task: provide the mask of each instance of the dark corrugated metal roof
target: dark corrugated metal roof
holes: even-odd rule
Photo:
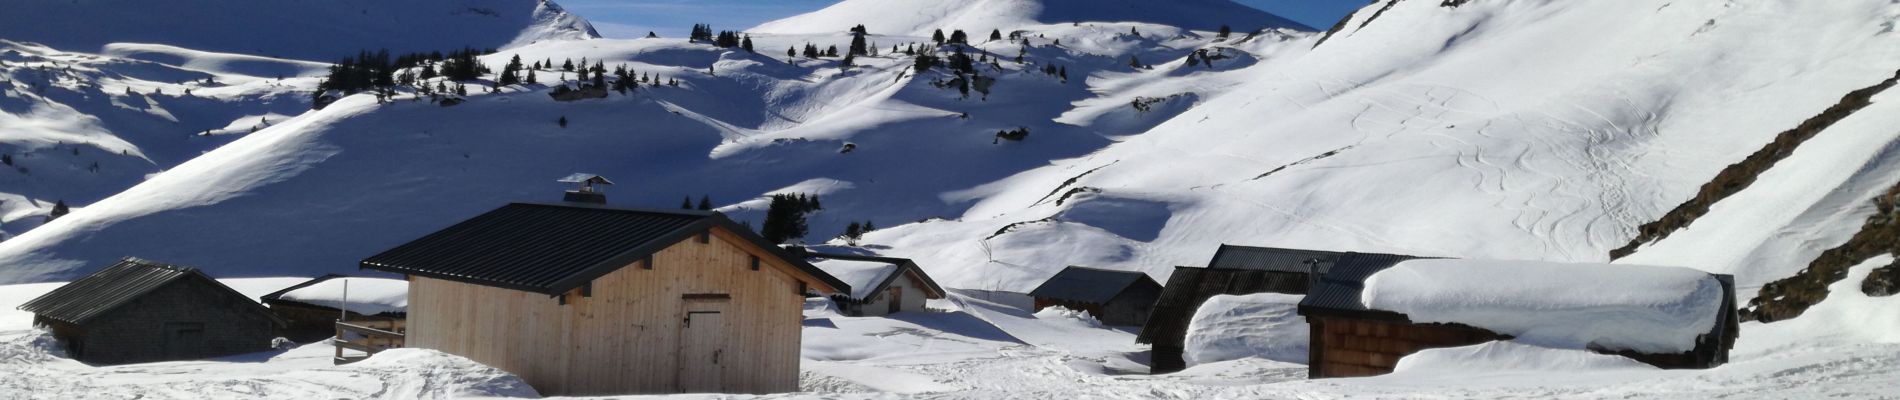
[[[197,269],[131,257],[127,257],[99,271],[53,290],[18,307],[22,311],[34,313],[39,316],[74,324],[82,324],[93,318],[135,301],[146,294],[175,282],[186,279],[201,279],[214,287],[229,291],[236,298],[251,300],[246,296],[205,275]],[[261,310],[263,306],[253,301],[246,301]],[[265,310],[272,320],[282,321]]]
[[[1262,293],[1304,294],[1307,289],[1307,278],[1305,272],[1294,273],[1269,270],[1177,267],[1154,305],[1147,322],[1143,327],[1137,339],[1139,343],[1161,344],[1176,347],[1182,346],[1188,325],[1200,306],[1215,295],[1240,295]]]
[[[849,286],[758,237],[715,211],[630,209],[576,203],[554,204],[513,203],[362,260],[362,268],[550,294],[565,292],[713,227],[723,227],[841,291],[848,291]]]
[[[1309,269],[1308,261],[1319,260],[1317,264],[1321,273],[1325,273],[1338,258],[1347,253],[1328,251],[1230,245],[1223,244],[1208,265],[1209,268],[1277,271],[1300,273],[1307,273]]]
[[[1105,304],[1135,283],[1145,280],[1159,287],[1146,273],[1070,266],[1050,278],[1030,293],[1032,297],[1048,298],[1095,304]]]
[[[1360,300],[1360,293],[1364,286],[1364,281],[1373,274],[1393,266],[1402,261],[1421,258],[1410,256],[1368,253],[1348,253],[1335,263],[1332,269],[1321,277],[1318,286],[1312,288],[1300,304],[1300,308],[1303,315],[1310,309],[1317,309],[1346,312],[1362,312],[1369,311]]]
[[[819,253],[814,252],[800,252],[810,257],[827,259],[882,262],[892,264],[899,268],[869,292],[876,293],[883,290],[907,272],[912,272],[926,285],[926,289],[933,291],[928,298],[933,299],[940,299],[947,296],[947,292],[916,264],[913,260],[902,258],[860,255]]]

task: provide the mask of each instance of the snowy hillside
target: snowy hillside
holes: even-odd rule
[[[932,0],[845,0],[821,10],[768,23],[746,30],[755,33],[794,34],[833,33],[857,24],[864,24],[873,31],[926,37],[939,28],[947,33],[958,28],[976,34],[997,30],[1007,32],[1037,25],[1082,22],[1142,22],[1207,31],[1214,31],[1224,24],[1243,32],[1258,29],[1284,28],[1310,31],[1314,29],[1284,18],[1226,0],[989,0],[967,1]]]
[[[162,44],[196,50],[304,60],[327,61],[355,54],[359,50],[387,49],[397,53],[443,51],[465,47],[504,48],[551,40],[574,40],[600,37],[586,20],[570,14],[552,2],[541,0],[410,0],[397,2],[372,0],[312,1],[288,0],[156,0],[128,2],[76,0],[72,1],[32,1],[10,4],[6,13],[0,13],[0,38],[38,43],[68,51],[97,52],[114,43]]]

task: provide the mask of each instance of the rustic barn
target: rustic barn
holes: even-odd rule
[[[1147,322],[1149,310],[1162,288],[1145,273],[1070,266],[1054,275],[1030,293],[1034,300],[1034,308],[1038,311],[1053,305],[1087,312],[1105,324],[1112,325],[1139,326]]]
[[[271,350],[278,331],[285,323],[259,303],[192,268],[128,257],[95,273],[53,290],[22,305],[18,309],[35,314],[35,324],[48,328],[73,359],[92,364],[117,364],[200,359]]]
[[[581,395],[690,392],[763,393],[797,391],[803,301],[807,292],[840,293],[851,288],[714,211],[628,209],[571,202],[558,204],[509,204],[363,260],[361,267],[409,276],[407,346],[456,354],[516,374],[544,395]]]
[[[1399,258],[1344,259],[1331,270],[1299,305],[1299,313],[1306,317],[1311,330],[1309,349],[1309,378],[1372,376],[1391,372],[1399,359],[1407,355],[1426,349],[1464,346],[1512,338],[1507,335],[1468,325],[1455,323],[1417,323],[1406,314],[1366,307],[1361,296],[1369,277],[1407,260]],[[1719,281],[1722,294],[1715,321],[1707,333],[1696,335],[1694,350],[1678,354],[1645,354],[1628,351],[1613,351],[1591,348],[1600,353],[1621,355],[1663,368],[1707,368],[1725,363],[1739,329],[1735,312],[1733,278],[1727,275],[1709,274]]]
[[[841,293],[831,296],[842,314],[853,316],[879,316],[902,312],[916,312],[925,310],[925,299],[943,299],[947,293],[910,259],[840,254],[808,253],[807,258],[813,265],[853,288],[850,293]]]
[[[261,301],[288,324],[283,336],[299,343],[309,343],[330,338],[335,335],[335,323],[340,320],[395,328],[398,333],[406,314],[406,281],[392,279],[353,277],[336,274],[330,274],[294,285],[261,297]],[[349,292],[351,283],[355,284],[353,296]],[[387,293],[395,288],[401,293]]]
[[[1186,365],[1183,355],[1185,337],[1192,318],[1204,302],[1217,295],[1241,295],[1261,293],[1307,294],[1312,269],[1323,273],[1341,259],[1352,257],[1382,257],[1390,255],[1227,245],[1222,245],[1206,268],[1177,267],[1154,304],[1147,322],[1136,339],[1140,343],[1151,344],[1153,349],[1151,373],[1169,373],[1184,369]]]

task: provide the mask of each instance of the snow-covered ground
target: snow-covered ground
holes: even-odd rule
[[[1146,346],[1135,345],[1133,332],[1077,320],[1074,313],[1027,311],[1020,294],[955,290],[948,299],[930,301],[934,312],[902,313],[886,317],[842,317],[823,300],[807,302],[800,393],[716,398],[1098,398],[1102,399],[1301,398],[1627,398],[1890,398],[1900,386],[1900,343],[1891,327],[1858,326],[1851,331],[1888,335],[1811,336],[1815,330],[1834,330],[1846,315],[1868,315],[1900,305],[1891,299],[1829,299],[1811,320],[1797,319],[1785,325],[1748,324],[1732,364],[1705,371],[1667,371],[1609,356],[1504,343],[1428,351],[1402,360],[1400,373],[1370,378],[1307,380],[1305,365],[1254,358],[1205,363],[1171,375],[1146,375]],[[394,350],[356,364],[333,366],[331,346],[321,342],[283,350],[209,360],[96,367],[62,357],[49,337],[30,328],[30,316],[12,308],[57,286],[53,284],[0,285],[0,398],[225,399],[274,398],[334,398],[397,399],[488,397],[506,398],[535,397],[535,392],[511,375],[453,356],[425,350]],[[254,297],[301,282],[301,278],[223,279],[223,283]],[[702,399],[708,395],[659,396]]]

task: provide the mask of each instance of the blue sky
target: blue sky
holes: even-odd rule
[[[565,8],[586,18],[604,35],[610,37],[637,37],[653,31],[665,36],[683,36],[693,23],[708,23],[719,29],[745,29],[764,22],[822,8],[837,0],[556,0]],[[1371,0],[1235,0],[1240,3],[1255,7],[1321,29],[1329,27],[1346,14],[1367,4]]]

